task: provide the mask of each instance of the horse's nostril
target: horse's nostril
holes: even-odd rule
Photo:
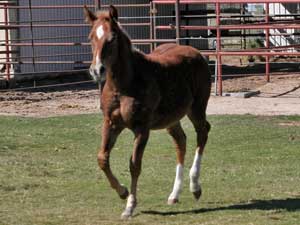
[[[105,69],[102,65],[100,68],[100,75],[104,74],[105,73]]]

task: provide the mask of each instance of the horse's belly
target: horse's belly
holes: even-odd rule
[[[179,121],[186,115],[184,114],[180,114],[182,115],[170,116],[161,116],[156,118],[151,126],[152,131],[153,130],[164,129],[170,127],[171,127]]]
[[[183,80],[179,82],[169,82],[165,89],[161,89],[161,99],[154,113],[153,123],[151,129],[159,129],[166,128],[171,126],[185,116],[190,108],[193,102],[193,96],[190,88],[188,84]]]
[[[176,123],[186,115],[190,108],[192,104],[192,98],[185,98],[184,101],[179,104],[173,103],[175,102],[170,101],[164,105],[160,105],[156,111],[154,113],[153,117],[153,122],[151,126],[151,129],[161,129],[165,128],[170,127]]]

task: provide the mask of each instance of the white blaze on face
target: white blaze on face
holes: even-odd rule
[[[99,54],[99,52],[97,52],[96,61],[95,67],[96,71],[99,71],[102,65]]]
[[[99,52],[97,52],[95,65],[94,68],[97,72],[98,76],[102,75],[100,73],[100,72],[102,65],[101,58],[100,60]]]
[[[96,30],[96,34],[98,39],[101,39],[104,34],[103,26],[101,24]]]
[[[99,81],[100,79],[100,71],[102,64],[99,56],[99,52],[97,52],[96,55],[95,64],[91,65],[90,68],[90,74],[93,78],[95,81]]]

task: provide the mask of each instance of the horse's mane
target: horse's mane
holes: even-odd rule
[[[131,41],[131,37],[130,36],[125,29],[123,29],[122,25],[118,22],[117,21],[117,25],[119,29],[119,34],[121,34],[122,38],[126,41],[129,46],[129,49],[131,49],[131,51],[135,51],[135,46],[134,48]]]

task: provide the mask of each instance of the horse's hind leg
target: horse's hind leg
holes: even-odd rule
[[[121,199],[126,199],[129,193],[128,192],[127,188],[120,184],[116,177],[113,174],[110,167],[109,160],[110,153],[115,143],[117,138],[123,129],[124,128],[118,128],[111,124],[109,120],[104,120],[102,131],[102,139],[101,148],[98,154],[98,162],[99,166],[104,172],[109,181],[112,188],[116,190],[119,195]]]
[[[201,165],[201,160],[204,150],[208,137],[208,133],[210,129],[210,124],[206,121],[205,110],[198,112],[194,110],[195,111],[192,110],[188,115],[189,118],[193,124],[196,132],[197,134],[197,146],[192,166],[190,170],[190,190],[194,195],[194,197],[198,200],[200,197],[202,193],[201,186],[199,181]]]
[[[179,122],[177,124],[167,129],[168,133],[171,135],[176,146],[177,164],[176,171],[176,175],[174,183],[173,190],[169,196],[168,200],[168,204],[173,204],[178,202],[180,193],[182,188],[183,176],[183,172],[184,160],[186,149],[186,136]]]

